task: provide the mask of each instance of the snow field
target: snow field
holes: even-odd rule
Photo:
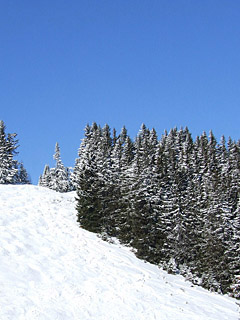
[[[235,299],[209,292],[186,281],[180,276],[169,275],[155,266],[137,259],[129,249],[118,244],[110,244],[103,241],[95,235],[80,228],[76,221],[75,200],[75,193],[60,194],[48,189],[29,185],[23,186],[12,186],[0,185],[0,320],[132,320],[195,320],[199,319],[206,320],[239,320],[239,308]]]

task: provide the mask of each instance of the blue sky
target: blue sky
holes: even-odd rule
[[[59,142],[63,162],[67,166],[73,166],[86,124],[95,121],[101,125],[107,123],[119,131],[125,124],[131,137],[135,137],[142,123],[150,128],[154,127],[160,137],[165,129],[188,126],[193,138],[205,131],[212,129],[218,141],[223,134],[239,140],[240,97],[240,0],[98,0],[43,0],[39,1],[25,0],[17,1],[1,0],[0,8],[0,119],[4,120],[8,132],[17,132],[20,144],[18,159],[23,161],[35,185],[45,164],[54,165],[52,157],[56,141]]]

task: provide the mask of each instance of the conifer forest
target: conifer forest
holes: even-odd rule
[[[82,228],[99,234],[102,238],[110,241],[114,237],[124,244],[132,247],[137,257],[157,265],[171,273],[181,274],[194,283],[210,290],[240,298],[240,140],[235,141],[230,138],[226,141],[224,137],[218,142],[211,131],[208,136],[205,132],[194,140],[187,128],[174,128],[158,137],[154,129],[150,130],[143,124],[136,138],[132,140],[124,126],[119,134],[107,125],[102,127],[94,123],[85,127],[85,135],[81,142],[74,168],[65,168],[61,160],[59,144],[56,144],[54,158],[57,166],[51,169],[47,164],[39,180],[39,185],[61,192],[76,190],[77,212],[77,220]],[[3,122],[0,124],[0,183],[19,183],[20,171],[26,171],[17,167],[17,163],[13,160],[16,144],[15,135],[5,135]]]

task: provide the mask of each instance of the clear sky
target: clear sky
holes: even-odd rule
[[[193,138],[205,131],[212,129],[217,139],[223,134],[236,140],[240,138],[240,0],[234,0],[43,0],[39,1],[25,0],[18,1],[0,0],[0,119],[4,121],[7,127],[7,132],[17,132],[20,144],[18,159],[23,161],[32,178],[32,182],[36,184],[45,164],[54,165],[53,157],[55,142],[59,142],[63,163],[67,166],[73,166],[86,124],[95,121],[102,126],[107,123],[119,131],[124,124],[132,138],[136,136],[141,124],[145,123],[147,127],[156,129],[159,136],[166,130],[188,126]]]

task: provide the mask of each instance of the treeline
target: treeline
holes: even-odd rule
[[[188,128],[177,130],[176,128],[164,133],[159,140],[155,129],[150,130],[143,125],[135,140],[131,140],[124,127],[119,135],[107,125],[102,128],[95,123],[91,126],[87,125],[71,179],[77,191],[77,212],[78,221],[83,228],[100,234],[104,237],[116,237],[123,243],[133,247],[138,257],[162,267],[170,272],[182,274],[192,281],[208,289],[230,294],[235,297],[240,297],[240,141],[236,142],[229,138],[227,142],[223,136],[219,144],[211,131],[208,137],[205,132],[193,141]]]
[[[0,184],[30,184],[30,178],[22,162],[18,162],[14,157],[18,154],[17,149],[19,147],[16,133],[6,133],[6,127],[3,121],[1,119],[0,124]]]
[[[55,169],[45,165],[44,173],[40,176],[39,184],[60,192],[77,190],[77,218],[82,228],[100,234],[104,238],[116,237],[123,243],[132,247],[138,257],[162,267],[170,272],[179,273],[203,287],[240,298],[240,141],[233,141],[230,137],[227,142],[223,136],[219,144],[211,131],[208,137],[205,132],[193,141],[191,134],[187,128],[178,130],[175,128],[163,134],[159,139],[155,130],[150,130],[143,124],[134,142],[129,136],[124,126],[119,135],[115,130],[111,131],[108,125],[101,127],[94,123],[85,127],[85,136],[81,143],[73,172],[62,164],[58,142],[56,145],[54,157],[56,164]],[[22,163],[13,158],[17,155],[18,142],[16,133],[6,133],[5,123],[0,120],[0,184],[21,184],[30,183],[30,179]]]

